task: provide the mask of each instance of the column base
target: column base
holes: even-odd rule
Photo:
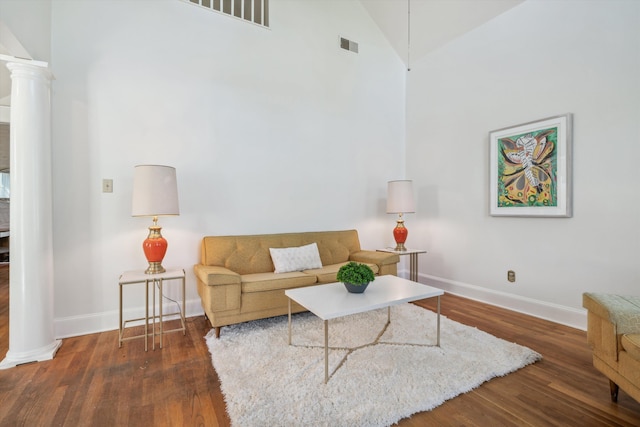
[[[57,351],[62,344],[62,340],[54,340],[54,342],[49,345],[42,348],[27,352],[16,354],[12,354],[11,350],[8,351],[5,359],[0,362],[0,369],[6,369],[15,367],[22,364],[34,362],[39,362],[53,359]]]

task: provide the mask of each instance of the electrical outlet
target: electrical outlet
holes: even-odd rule
[[[515,272],[513,270],[509,270],[507,273],[507,278],[509,282],[515,282],[516,278],[515,276]]]
[[[102,186],[102,192],[105,193],[112,193],[113,191],[113,180],[111,179],[103,179]]]

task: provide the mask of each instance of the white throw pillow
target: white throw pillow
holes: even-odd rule
[[[322,264],[316,242],[305,246],[286,248],[269,248],[275,269],[274,273],[281,273],[306,270],[307,269],[322,268]]]

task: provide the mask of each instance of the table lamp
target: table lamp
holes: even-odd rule
[[[388,182],[387,195],[387,213],[395,213],[399,214],[396,226],[393,231],[394,238],[396,242],[395,251],[405,251],[407,250],[404,244],[408,235],[408,231],[404,225],[403,213],[415,213],[412,180],[397,180]]]
[[[150,274],[156,274],[166,272],[161,263],[167,250],[167,242],[161,235],[161,228],[157,223],[159,215],[179,215],[179,210],[177,189],[176,172],[175,168],[169,166],[155,165],[137,165],[134,170],[132,209],[132,216],[149,216],[153,218],[153,223],[149,228],[149,235],[144,241],[142,246],[149,265],[145,273]]]

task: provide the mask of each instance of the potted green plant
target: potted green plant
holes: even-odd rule
[[[352,293],[363,293],[370,282],[375,280],[375,275],[372,269],[368,265],[354,262],[353,261],[341,266],[337,274],[337,280],[343,283],[348,291]]]

